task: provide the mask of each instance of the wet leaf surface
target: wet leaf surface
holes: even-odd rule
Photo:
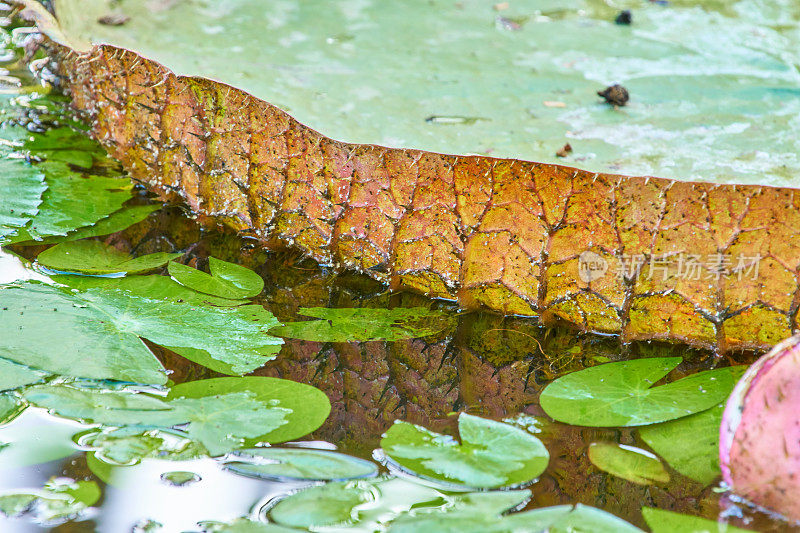
[[[37,258],[38,262],[44,266],[57,271],[72,272],[94,275],[121,273],[134,274],[150,271],[165,265],[171,260],[183,254],[177,253],[171,254],[162,252],[133,257],[101,242],[90,240],[80,240],[61,243],[40,253]]]
[[[265,479],[276,479],[336,481],[375,476],[378,472],[377,464],[347,455],[330,451],[299,448],[269,448],[267,449],[251,449],[238,451],[232,459],[224,464],[226,468],[238,474]]]
[[[582,370],[559,378],[545,388],[540,397],[540,404],[547,414],[559,422],[594,427],[639,426],[680,418],[712,407],[725,399],[733,388],[734,382],[730,369],[723,368],[698,373],[665,385],[652,386],[682,362],[680,357],[666,358],[649,358],[604,364]]]
[[[30,165],[19,159],[8,159],[5,153],[0,160],[0,243],[4,237],[15,233],[20,228],[26,225],[38,212],[46,186],[44,182],[44,174]]]
[[[637,484],[646,485],[656,483],[667,483],[671,478],[659,460],[650,453],[638,448],[604,442],[596,442],[589,445],[588,456],[591,462],[599,469]]]
[[[181,284],[199,292],[223,298],[236,299],[250,298],[256,296],[263,290],[264,280],[256,273],[245,267],[211,257],[209,261],[210,274],[173,261],[169,263],[169,273],[171,277]]]
[[[39,371],[6,359],[0,358],[0,392],[16,389],[23,386],[41,382],[47,375],[45,372]],[[0,416],[0,420],[2,420],[3,416]]]
[[[540,440],[522,429],[502,423],[462,413],[459,417],[460,444],[451,437],[432,432],[422,427],[404,422],[396,422],[387,432],[381,443],[382,449],[393,462],[419,476],[475,488],[494,488],[524,484],[537,478],[545,469],[549,460],[549,454]]]
[[[27,513],[34,515],[37,520],[45,523],[56,522],[61,522],[77,516],[88,507],[97,502],[101,495],[101,491],[94,481],[52,480],[42,489],[38,489],[27,491],[17,491],[0,495],[0,513],[10,516],[16,516]]]

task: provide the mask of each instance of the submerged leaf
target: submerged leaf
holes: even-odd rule
[[[643,516],[647,524],[651,529],[653,533],[746,533],[753,530],[747,530],[733,526],[723,522],[714,521],[699,517],[654,508],[644,507],[642,511]]]
[[[60,480],[48,482],[43,489],[20,490],[0,495],[0,513],[13,517],[28,513],[33,514],[37,521],[48,523],[68,520],[76,517],[87,508],[97,502],[102,494],[95,481],[70,481]]]
[[[420,307],[412,308],[380,309],[376,308],[300,308],[299,314],[320,319],[316,320],[288,323],[271,331],[275,334],[283,337],[322,342],[346,342],[379,340],[394,341],[433,335],[447,328],[452,317],[444,313]]]
[[[476,488],[495,488],[522,484],[532,481],[544,471],[549,461],[549,454],[540,440],[522,429],[506,424],[462,413],[459,417],[460,444],[451,438],[405,422],[396,422],[387,432],[381,442],[381,446],[388,457],[402,467],[418,475],[436,480],[460,484]]]
[[[377,466],[371,462],[344,454],[323,450],[300,448],[255,448],[236,452],[235,459],[225,463],[226,468],[238,474],[252,477],[276,480],[305,480],[336,481],[375,476],[378,471]]]
[[[166,382],[165,369],[137,336],[118,330],[106,310],[91,305],[86,301],[55,287],[33,283],[0,288],[0,356],[15,362],[55,374],[95,379],[105,379],[150,384],[162,384]]]
[[[19,159],[10,159],[6,157],[0,156],[0,242],[6,237],[25,225],[38,213],[43,194],[47,187],[44,181],[44,175],[41,171]]]
[[[648,358],[604,364],[578,371],[559,378],[546,387],[540,397],[540,405],[547,414],[559,422],[594,427],[635,426],[651,424],[683,417],[712,407],[725,399],[732,389],[734,384],[730,367],[701,372],[668,384],[655,387],[652,385],[665,376],[681,362],[681,357],[666,358]]]
[[[209,265],[210,275],[197,269],[172,261],[168,267],[170,276],[183,285],[197,291],[219,297],[233,299],[239,299],[257,296],[263,290],[264,284],[263,278],[251,270],[243,266],[209,257]]]
[[[172,259],[183,254],[158,252],[133,258],[128,254],[99,241],[87,240],[79,240],[60,243],[40,253],[36,259],[39,263],[53,270],[97,275],[101,274],[124,273],[133,274],[149,271],[164,265]]]
[[[0,358],[0,392],[16,389],[23,386],[41,382],[47,374],[46,373],[14,362],[7,359]],[[0,421],[2,417],[0,414]]]
[[[588,456],[590,460],[598,469],[637,484],[646,485],[656,482],[665,484],[671,478],[659,460],[649,452],[634,447],[603,442],[596,442],[589,445]]]

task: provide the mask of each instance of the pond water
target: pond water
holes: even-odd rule
[[[144,191],[113,182],[122,170],[76,132],[59,96],[46,96],[19,62],[27,31],[6,20],[6,53],[0,88],[8,159],[41,171],[48,188],[26,232],[61,241],[74,260],[81,235],[139,258],[153,254],[178,254],[180,263],[214,272],[213,258],[251,268],[265,284],[257,296],[244,296],[253,276],[228,266],[229,280],[187,279],[182,287],[169,279],[164,265],[136,274],[111,255],[104,265],[129,274],[123,278],[58,274],[66,253],[40,256],[51,244],[9,243],[0,254],[0,308],[25,319],[2,315],[0,345],[0,397],[0,525],[1,531],[291,531],[309,526],[322,531],[422,530],[539,531],[555,523],[530,514],[524,525],[499,522],[504,510],[525,511],[579,503],[599,509],[644,529],[643,507],[650,507],[715,520],[758,531],[788,531],[791,525],[732,501],[719,483],[714,464],[717,426],[700,423],[668,430],[656,422],[688,420],[674,413],[639,428],[571,425],[554,421],[539,403],[543,389],[567,373],[620,361],[682,357],[664,367],[668,383],[710,369],[751,363],[757,354],[733,354],[722,360],[702,351],[654,343],[621,346],[617,340],[538,326],[535,321],[486,313],[465,313],[414,294],[392,294],[365,277],[329,271],[288,251],[267,252],[223,230],[201,228],[178,207],[153,208],[137,222],[133,210],[153,203]],[[253,362],[236,351],[258,356],[250,376],[279,378],[316,387],[330,402],[330,414],[316,391],[269,381],[274,400],[263,400],[256,385],[212,386],[207,382]],[[607,515],[585,515],[580,524],[566,517],[550,530],[621,531],[626,526]],[[271,450],[341,452],[293,455],[292,469],[269,473]],[[462,439],[466,453],[447,448],[448,439],[394,424],[397,419]],[[665,405],[646,398],[624,416],[648,418]],[[686,392],[685,414],[711,412],[720,398],[709,404]],[[253,321],[238,315],[247,303],[260,307],[246,316],[286,324],[252,331]],[[125,363],[139,360],[167,371],[168,382]],[[67,191],[87,186],[93,201],[71,201]],[[122,231],[90,233],[113,216]],[[540,459],[542,444],[550,458],[540,465],[522,463],[525,453]],[[207,295],[222,290],[240,294],[236,301]],[[262,439],[266,426],[291,438]],[[633,461],[617,443],[643,450]],[[313,326],[300,326],[311,312],[323,318]],[[658,531],[686,531],[666,519]],[[120,378],[138,370],[142,380]],[[380,437],[391,429],[395,445]],[[594,399],[603,408],[602,386]],[[283,333],[283,345],[268,344]],[[514,473],[526,481],[508,483]]]

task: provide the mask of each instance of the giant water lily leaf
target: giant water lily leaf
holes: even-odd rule
[[[266,449],[251,449],[238,451],[232,460],[225,464],[226,468],[238,474],[265,479],[274,479],[336,481],[375,476],[379,470],[374,463],[340,453],[323,450],[296,448],[268,448]]]
[[[765,178],[787,186],[786,169],[797,164],[789,107],[797,105],[793,64],[742,45],[740,36],[751,31],[777,38],[770,50],[785,42],[767,22],[743,24],[698,8],[644,6],[642,24],[633,33],[611,23],[611,8],[598,0],[583,0],[586,8],[554,9],[549,17],[524,2],[515,8],[528,15],[535,32],[485,8],[461,9],[434,4],[415,6],[414,27],[386,31],[378,21],[401,19],[403,6],[341,12],[346,21],[334,26],[313,3],[287,14],[261,10],[271,31],[257,31],[258,23],[240,27],[256,0],[245,0],[210,14],[197,3],[182,2],[154,12],[146,0],[125,2],[131,23],[111,29],[93,22],[119,5],[111,0],[57,0],[62,27],[33,0],[19,0],[30,6],[44,31],[66,46],[52,49],[77,108],[93,115],[92,132],[136,179],[155,192],[181,197],[204,221],[221,223],[247,233],[267,245],[288,245],[325,264],[343,265],[400,288],[459,302],[464,308],[483,305],[508,314],[551,316],[588,331],[619,334],[624,327],[626,340],[666,340],[725,350],[766,348],[790,334],[795,309],[786,294],[795,291],[790,246],[772,246],[772,242],[795,243],[793,190],[762,188]],[[584,141],[580,163],[589,169],[493,157],[445,155],[439,152],[504,154],[497,144],[513,138],[514,150],[504,155],[552,161],[566,134]],[[230,57],[253,58],[232,51],[252,32],[250,43],[262,42],[260,61],[270,56],[288,77],[282,91],[271,68],[254,76]],[[737,185],[681,184],[667,179],[621,176],[596,172],[626,170],[639,175],[654,159],[661,162],[655,174],[691,179],[736,176]],[[632,104],[619,110],[598,101],[596,91],[619,77],[634,83]],[[490,56],[500,34],[526,52],[504,55],[502,70],[462,51],[482,42]],[[686,127],[685,115],[676,121],[675,102],[690,110],[701,101],[703,128]],[[466,83],[463,93],[481,113],[451,110],[453,84]],[[193,32],[206,23],[212,36],[200,48],[179,38],[181,26]],[[497,99],[496,81],[528,64],[537,66],[501,92],[511,96]],[[707,72],[715,81],[665,88],[664,80],[683,80],[685,72]],[[760,150],[753,152],[752,123],[766,131],[755,116],[774,127]],[[378,144],[388,134],[393,148],[350,144],[358,139]],[[724,233],[736,237],[720,252],[715,235]],[[442,60],[433,67],[418,62],[432,51]],[[341,26],[361,29],[339,41]],[[491,147],[470,146],[469,132],[475,142],[493,139]],[[381,76],[352,77],[362,67]],[[292,100],[294,119],[278,107]],[[532,86],[541,89],[529,114]],[[729,98],[732,105],[718,115],[720,100]],[[532,129],[540,144],[530,142],[531,121],[543,123]],[[727,309],[722,324],[712,318],[719,309]],[[395,37],[397,47],[374,47]],[[332,120],[346,108],[350,121]],[[709,152],[721,144],[728,147],[711,158]],[[536,145],[550,157],[530,153]],[[409,31],[426,37],[409,40]],[[674,39],[693,39],[690,47]]]
[[[210,274],[176,262],[170,262],[168,269],[171,277],[183,285],[203,293],[219,297],[233,299],[239,299],[257,296],[263,290],[264,280],[259,275],[247,268],[237,264],[224,261],[211,257],[209,261]]]
[[[299,314],[319,319],[316,320],[288,323],[271,331],[277,335],[311,341],[328,342],[344,342],[378,340],[393,341],[436,334],[446,328],[453,317],[443,313],[419,307],[413,308],[379,309],[375,308],[300,308]]]
[[[90,225],[120,209],[123,203],[131,198],[131,182],[123,178],[113,178],[81,174],[70,169],[66,164],[59,162],[37,164],[37,169],[44,172],[48,188],[42,196],[42,202],[36,215],[27,225],[16,233],[15,241],[37,240],[48,235],[65,235],[76,229]]]
[[[167,381],[163,367],[137,336],[118,330],[108,311],[91,305],[82,299],[51,286],[29,283],[19,286],[0,287],[0,356],[15,362],[56,374],[78,377],[115,380],[154,384],[162,384]]]
[[[506,424],[462,413],[459,417],[460,444],[450,437],[432,432],[422,427],[404,422],[396,422],[389,430],[381,441],[381,446],[388,457],[402,467],[416,474],[427,478],[479,488],[493,488],[523,484],[532,481],[544,471],[549,461],[549,454],[540,440],[522,429]]]
[[[192,400],[216,396],[223,396],[244,391],[254,394],[252,399],[272,408],[275,414],[269,425],[265,424],[253,435],[246,435],[247,442],[254,443],[261,441],[272,443],[278,443],[296,439],[304,436],[320,427],[329,415],[331,407],[330,402],[324,393],[312,386],[287,380],[268,377],[243,377],[239,378],[216,378],[179,384],[171,389],[168,396],[171,402],[177,402],[189,406],[193,404]],[[217,417],[220,413],[210,412],[207,415]]]
[[[4,237],[14,233],[17,229],[26,225],[38,212],[42,199],[42,195],[47,188],[44,182],[44,174],[29,164],[19,159],[10,159],[3,156],[0,160],[0,243]]]
[[[7,359],[0,358],[0,392],[15,389],[42,381],[47,374],[46,373],[14,362]]]
[[[688,477],[705,485],[709,484],[720,475],[719,454],[719,430],[722,418],[723,404],[719,404],[711,409],[682,418],[664,423],[641,427],[638,431],[643,440],[660,456],[666,460],[675,470]],[[738,380],[748,367],[744,366],[731,367],[733,380]]]
[[[226,307],[200,303],[209,300],[216,304],[220,299],[210,296],[206,297],[183,287],[163,276],[149,276],[142,281],[106,280],[112,283],[76,281],[73,285],[87,288],[74,295],[108,316],[108,321],[117,336],[133,335],[143,337],[200,363],[227,374],[244,374],[261,366],[279,352],[282,340],[266,333],[269,329],[279,324],[272,314],[259,305],[232,306],[229,302]],[[55,277],[60,281],[64,277]]]
[[[54,270],[98,275],[96,274],[126,273],[131,274],[149,271],[164,265],[172,259],[183,254],[160,252],[134,257],[102,242],[89,240],[63,242],[40,253],[37,260],[40,264]]]
[[[670,477],[662,464],[654,455],[641,449],[628,446],[602,442],[596,442],[589,445],[588,456],[591,462],[599,469],[637,484],[644,485],[655,483],[665,483],[669,481]]]
[[[141,206],[125,207],[99,220],[94,224],[82,227],[61,236],[55,236],[45,237],[39,240],[18,241],[20,237],[13,239],[14,244],[21,246],[26,246],[48,244],[56,244],[62,242],[107,235],[121,231],[143,220],[152,213],[160,209],[161,205],[139,205]]]
[[[682,361],[680,357],[666,358],[648,358],[600,365],[562,376],[547,386],[540,396],[540,404],[547,414],[558,421],[570,424],[597,427],[632,426],[646,425],[683,417],[712,407],[725,399],[735,384],[730,367],[698,373],[668,384],[654,387],[655,383],[664,377]]]
[[[530,498],[530,492],[526,490],[480,493],[464,493],[450,494],[399,478],[382,478],[349,482],[333,482],[309,488],[285,498],[272,508],[269,516],[276,523],[290,527],[315,529],[321,527],[338,525],[355,532],[371,532],[381,528],[377,526],[407,515],[413,509],[414,514],[452,514],[457,516],[467,511],[475,515],[487,515],[496,521],[501,513],[524,503]]]
[[[753,530],[748,530],[736,527],[723,522],[718,522],[695,516],[687,515],[659,509],[644,507],[642,513],[644,518],[653,533],[746,533]]]

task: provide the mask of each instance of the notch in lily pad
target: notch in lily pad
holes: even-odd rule
[[[652,386],[681,363],[681,357],[649,358],[604,364],[568,374],[559,378],[547,386],[540,396],[540,405],[548,415],[559,422],[587,427],[619,427],[647,425],[680,418],[714,407],[729,395],[735,383],[731,368],[723,368],[701,372],[667,384],[656,387]]]
[[[140,256],[135,258],[128,254],[102,242],[90,240],[80,240],[60,243],[40,253],[36,260],[42,265],[50,269],[62,272],[72,272],[93,275],[122,274],[134,274],[150,271],[160,267],[183,254],[159,252]]]
[[[171,277],[179,283],[198,292],[224,298],[237,299],[254,297],[262,292],[264,285],[264,280],[252,270],[237,264],[210,257],[209,262],[210,274],[171,260],[168,266],[168,270]]]
[[[436,433],[416,425],[398,421],[387,432],[381,441],[381,447],[388,458],[402,468],[418,476],[440,482],[474,488],[494,488],[520,486],[533,482],[548,466],[549,454],[545,446],[538,438],[519,428],[506,424],[462,413],[458,421],[461,444],[449,436]]]

